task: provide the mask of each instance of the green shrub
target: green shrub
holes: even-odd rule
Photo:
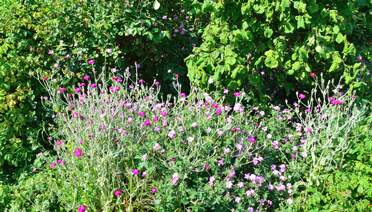
[[[286,97],[294,97],[293,91],[309,88],[315,75],[322,73],[326,79],[344,77],[346,84],[356,89],[363,89],[368,92],[367,83],[371,83],[370,76],[367,66],[371,60],[371,50],[370,41],[372,28],[369,21],[372,17],[370,13],[371,4],[367,1],[348,0],[344,1],[286,0],[235,0],[215,1],[205,0],[203,5],[211,14],[211,19],[202,36],[203,40],[201,46],[194,49],[192,54],[187,58],[188,76],[195,85],[211,89],[221,89],[225,87],[231,90],[244,88],[254,100],[267,100],[266,96],[275,97],[274,101]]]
[[[155,78],[167,85],[178,73],[180,82],[186,82],[186,71],[183,60],[191,50],[192,44],[196,42],[199,26],[202,22],[184,10],[191,5],[186,1],[174,1],[170,2],[163,0],[128,1],[116,0],[108,2],[101,0],[85,1],[87,0],[47,1],[39,0],[27,1],[4,0],[0,7],[0,151],[0,165],[1,175],[5,175],[5,168],[12,174],[15,166],[19,168],[32,163],[35,150],[47,145],[42,132],[48,129],[53,122],[50,118],[50,111],[42,108],[40,102],[40,97],[47,95],[34,77],[38,73],[45,79],[49,78],[51,69],[57,70],[61,77],[64,86],[68,88],[86,73],[91,73],[95,70],[102,70],[102,66],[120,71],[137,63],[141,68],[140,76],[151,84]],[[95,65],[86,64],[89,59],[95,60]],[[163,86],[165,91],[169,90],[168,86]]]

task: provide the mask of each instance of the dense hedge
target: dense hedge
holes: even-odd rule
[[[44,95],[44,90],[37,81],[36,76],[40,76],[46,80],[50,78],[51,70],[57,71],[63,86],[68,87],[86,73],[90,73],[94,70],[101,70],[102,65],[113,70],[122,71],[128,66],[132,66],[136,63],[142,78],[149,83],[155,78],[167,85],[163,87],[165,91],[170,90],[171,85],[170,81],[177,75],[181,82],[187,82],[186,69],[183,61],[197,41],[198,27],[203,22],[187,14],[186,9],[192,4],[188,1],[180,1],[169,2],[164,0],[126,1],[113,0],[108,2],[102,0],[84,1],[78,0],[36,1],[25,1],[5,0],[0,6],[0,154],[0,170],[14,170],[10,167],[20,167],[31,162],[35,151],[46,144],[42,132],[49,127],[46,123],[51,123],[49,113],[42,109],[39,98]],[[88,64],[89,59],[95,64]]]
[[[310,85],[313,77],[323,73],[326,78],[338,78],[343,76],[345,83],[359,89],[366,89],[366,85],[363,81],[370,78],[365,62],[371,60],[371,23],[370,2],[353,0],[344,1],[286,0],[227,0],[223,1],[204,1],[203,5],[211,14],[211,20],[204,32],[201,46],[194,49],[192,54],[188,57],[187,62],[190,80],[199,86],[212,89],[221,89],[225,87],[232,89],[245,88],[255,99],[264,100],[267,94],[272,97],[286,97],[297,89],[303,89]]]

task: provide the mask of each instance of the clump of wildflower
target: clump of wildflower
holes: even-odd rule
[[[90,65],[94,65],[95,63],[96,62],[92,59],[90,59],[86,62]]]
[[[256,143],[257,139],[253,136],[249,136],[247,139],[248,142],[254,144],[252,143]]]
[[[174,139],[176,136],[176,132],[173,130],[172,130],[168,133],[168,137],[172,139]]]
[[[78,209],[78,212],[85,212],[87,208],[88,207],[84,205],[80,205]]]
[[[151,188],[151,193],[155,194],[156,192],[157,194],[158,190],[156,187],[152,187],[154,188]]]

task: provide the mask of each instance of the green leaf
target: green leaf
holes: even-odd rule
[[[153,3],[153,7],[156,11],[157,10],[160,8],[160,3],[157,1],[159,0],[155,0]]]
[[[264,35],[266,38],[270,38],[272,36],[273,32],[273,30],[271,28],[267,27],[266,29],[265,27]]]
[[[284,32],[287,33],[292,33],[294,30],[294,26],[288,21],[284,26]]]
[[[340,44],[341,43],[344,41],[344,36],[340,33],[338,33],[336,38],[336,42]]]
[[[265,61],[265,65],[269,68],[277,68],[279,64],[278,57],[279,59],[279,56],[277,52],[272,50],[269,50],[265,52],[265,57],[266,55]]]

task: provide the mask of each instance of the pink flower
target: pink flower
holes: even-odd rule
[[[57,93],[61,94],[66,92],[68,90],[64,87],[61,87],[59,88]]]
[[[209,182],[208,183],[210,187],[211,185],[211,188],[214,184],[215,178],[216,177],[212,176],[209,178]]]
[[[172,183],[172,185],[176,185],[178,183],[179,177],[177,173],[176,173],[172,175],[171,185]]]
[[[233,182],[231,181],[226,181],[226,187],[227,189],[231,189],[233,185]]]
[[[176,132],[173,130],[172,130],[168,133],[168,137],[172,139],[174,139],[176,136]]]
[[[151,189],[151,193],[157,193],[158,191],[159,190],[155,187],[154,187]]]
[[[80,93],[81,91],[82,90],[78,87],[74,88],[74,90],[76,93]]]
[[[90,80],[90,76],[86,74],[83,76],[83,80],[88,81]]]
[[[121,77],[115,76],[114,77],[113,75],[112,80],[118,83],[121,83],[123,81]]]
[[[306,96],[302,93],[300,93],[299,95],[298,93],[298,98],[301,100],[305,99]]]
[[[316,77],[316,73],[314,72],[310,72],[309,75],[310,77],[315,78]]]
[[[90,65],[96,64],[94,63],[96,62],[92,59],[90,59],[86,62]]]
[[[54,51],[52,50],[48,50],[48,55],[53,55],[54,53]]]
[[[59,164],[62,166],[64,166],[64,161],[62,159],[58,159],[57,162]]]
[[[155,115],[153,118],[154,123],[155,122],[158,122],[159,121],[159,117]]]
[[[121,189],[116,189],[114,192],[115,197],[118,198],[123,194],[121,193],[123,193]]]
[[[251,189],[250,189],[248,190],[247,190],[245,194],[247,194],[245,195],[249,197],[254,195],[255,194],[255,190]]]
[[[50,165],[50,169],[51,167],[52,169],[56,167],[57,164],[54,162],[53,161]]]
[[[182,92],[180,93],[180,97],[184,97],[182,98],[186,97],[186,93]]]
[[[240,95],[241,95],[239,91],[237,91],[232,94],[236,97],[240,97]]]
[[[344,102],[342,100],[336,99],[332,97],[330,99],[330,104],[334,106],[344,104]]]
[[[142,79],[140,79],[139,82],[140,84],[144,84],[145,81]]]
[[[216,115],[220,115],[222,113],[222,109],[221,108],[217,108],[215,112]]]
[[[85,212],[87,208],[88,207],[84,205],[80,205],[78,209],[78,212]]]
[[[94,83],[93,83],[91,84],[90,85],[91,88],[96,88],[98,86]]]
[[[83,156],[83,152],[81,148],[76,148],[74,151],[74,155],[78,158],[82,157]]]
[[[160,115],[164,117],[167,116],[167,111],[162,111],[161,110]]]
[[[138,115],[141,117],[144,117],[145,116],[145,112],[141,111],[139,113],[138,111]]]
[[[61,140],[56,140],[55,145],[57,146],[61,146],[65,143]]]
[[[137,169],[133,169],[132,172],[133,175],[138,175],[139,174],[139,170]]]
[[[120,90],[120,86],[110,86],[109,89],[111,93],[114,93]]]
[[[247,141],[253,144],[254,143],[256,143],[257,139],[253,136],[249,136],[247,139]]]
[[[223,92],[224,94],[228,94],[229,91],[227,91],[229,90],[225,88]]]
[[[145,126],[150,126],[151,124],[151,123],[150,119],[146,119],[143,124]]]

